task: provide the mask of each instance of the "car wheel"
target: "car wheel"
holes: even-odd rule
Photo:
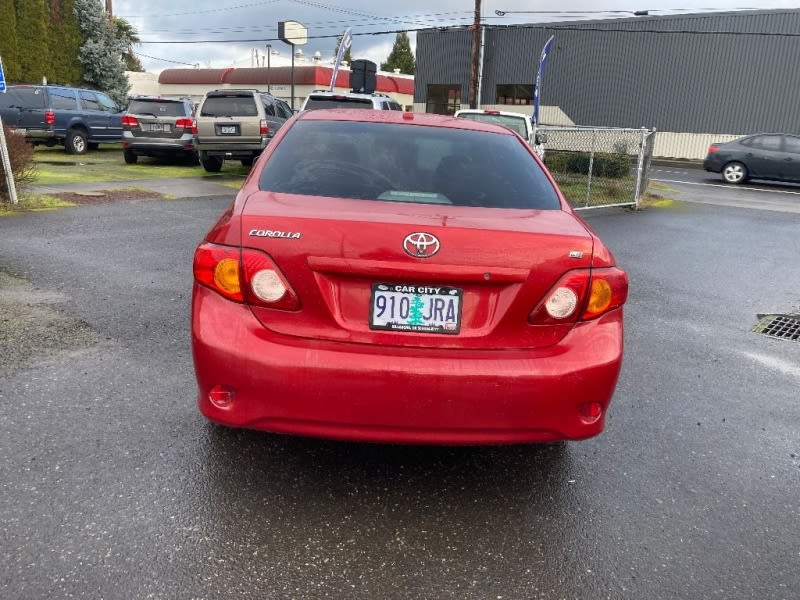
[[[202,165],[207,172],[218,172],[222,169],[223,160],[217,157],[205,155],[201,155],[200,160]]]
[[[79,129],[70,129],[67,133],[65,143],[66,152],[70,154],[82,154],[86,153],[88,149],[87,136],[85,132]]]
[[[124,149],[123,152],[124,160],[126,164],[136,164],[138,160],[138,155],[130,149]]]
[[[748,172],[746,166],[739,162],[729,162],[721,170],[723,180],[727,183],[734,184],[738,184],[744,182],[748,176]]]

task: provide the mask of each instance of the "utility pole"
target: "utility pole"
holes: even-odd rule
[[[478,85],[480,54],[481,32],[481,0],[475,0],[475,8],[474,21],[472,27],[472,37],[471,60],[470,76],[469,95],[469,106],[473,109],[478,108],[479,101],[478,94]]]
[[[112,0],[105,0],[105,7],[108,17],[110,25],[111,24],[113,24],[112,4]]]

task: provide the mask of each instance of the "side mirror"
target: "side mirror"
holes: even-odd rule
[[[535,143],[536,145],[545,144],[547,141],[547,134],[545,133],[537,133],[535,136]]]

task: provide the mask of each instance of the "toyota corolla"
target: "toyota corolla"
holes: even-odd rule
[[[627,276],[594,232],[572,210],[526,140],[503,126],[441,116],[387,111],[321,110],[299,113],[284,126],[263,153],[235,199],[195,250],[192,310],[192,342],[200,411],[215,423],[295,435],[389,443],[480,444],[547,442],[588,438],[602,432],[623,356],[623,306],[627,297]]]

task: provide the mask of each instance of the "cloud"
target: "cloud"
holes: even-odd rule
[[[149,71],[198,64],[203,67],[250,66],[252,52],[255,47],[263,54],[267,42],[283,57],[291,57],[290,47],[277,39],[278,21],[294,20],[302,23],[308,28],[309,42],[301,49],[308,58],[318,51],[324,59],[332,58],[338,36],[350,25],[354,35],[354,58],[366,58],[379,64],[388,58],[396,34],[368,35],[376,32],[395,31],[432,27],[471,24],[475,5],[467,0],[448,0],[436,2],[413,0],[392,4],[349,0],[346,7],[315,0],[230,0],[223,5],[219,0],[174,0],[166,4],[163,0],[113,0],[113,12],[133,24],[144,43],[137,48],[143,65]],[[532,6],[529,0],[493,0],[483,3],[483,21],[489,24],[503,24],[630,16],[632,11],[643,8],[641,0],[612,0],[602,5],[606,12],[598,12],[596,0],[576,0],[559,3],[556,8]],[[697,11],[688,0],[662,0],[660,10],[650,10],[651,14]],[[763,0],[761,8],[796,8],[796,0]],[[731,10],[730,0],[706,0],[703,7]],[[411,33],[412,50],[415,50],[415,36]]]

